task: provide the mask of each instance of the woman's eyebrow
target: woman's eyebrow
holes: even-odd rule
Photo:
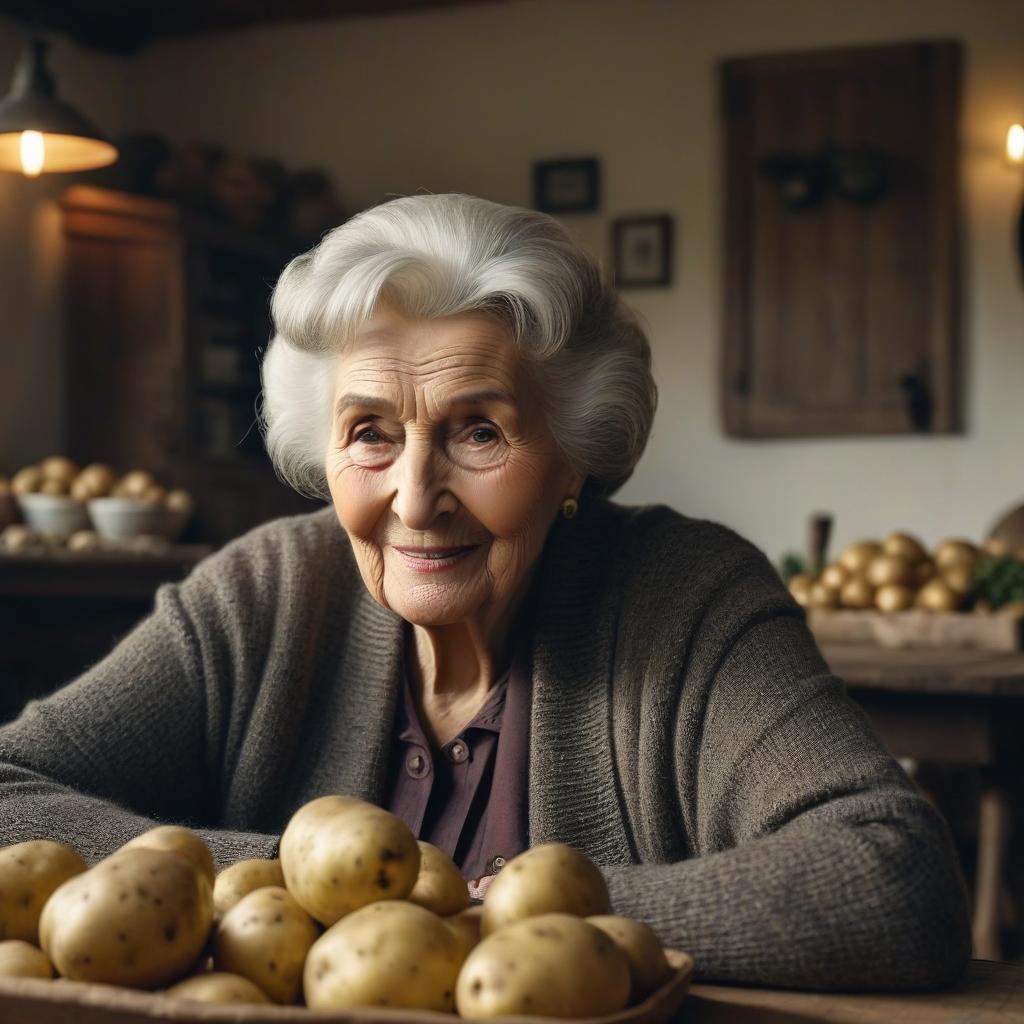
[[[392,403],[380,397],[349,393],[338,398],[335,408],[335,414],[336,418],[348,409],[355,406],[382,411],[388,411],[393,409]]]
[[[514,395],[509,390],[493,389],[454,396],[445,406],[445,411],[455,406],[476,405],[491,403],[502,403],[513,407],[517,405]],[[382,412],[394,411],[392,403],[381,397],[347,393],[339,398],[335,407],[335,416],[339,417],[348,409],[356,406]]]

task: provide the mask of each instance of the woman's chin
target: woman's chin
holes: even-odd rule
[[[453,600],[453,595],[437,594],[410,594],[402,588],[386,588],[387,604],[393,612],[412,624],[422,626],[443,626],[465,621],[474,617],[480,609],[482,602],[467,595]]]

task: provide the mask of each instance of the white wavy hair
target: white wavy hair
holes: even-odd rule
[[[603,493],[611,493],[629,478],[647,443],[656,404],[649,345],[643,330],[594,262],[551,216],[462,194],[420,194],[398,198],[366,210],[326,234],[317,246],[292,260],[280,276],[271,299],[275,333],[262,364],[263,394],[260,415],[267,450],[279,477],[303,494],[329,499],[324,467],[330,437],[334,362],[382,299],[395,303],[410,317],[437,318],[472,312],[492,313],[506,326],[532,368],[550,430],[569,463]]]

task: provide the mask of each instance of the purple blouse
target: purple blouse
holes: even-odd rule
[[[527,848],[527,764],[531,678],[528,652],[519,647],[508,672],[495,683],[477,715],[440,749],[433,747],[421,725],[407,673],[393,726],[387,808],[405,821],[417,837],[450,854],[466,878],[472,880],[496,873],[509,859]]]

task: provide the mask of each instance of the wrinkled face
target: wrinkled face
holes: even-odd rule
[[[413,319],[384,304],[361,329],[337,366],[332,440],[326,457],[326,474],[337,516],[351,539],[364,582],[377,601],[416,625],[438,625],[471,620],[500,623],[522,594],[562,499],[578,493],[583,480],[562,458],[542,416],[539,400],[507,328],[484,314],[468,314],[437,320]]]

